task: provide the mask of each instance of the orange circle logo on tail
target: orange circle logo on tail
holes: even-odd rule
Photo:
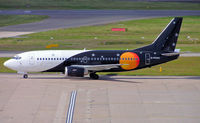
[[[127,52],[123,53],[120,57],[120,62],[119,60],[120,64],[124,64],[125,65],[121,65],[121,68],[125,70],[129,70],[134,69],[138,66],[140,61],[139,57],[136,53],[130,52]]]

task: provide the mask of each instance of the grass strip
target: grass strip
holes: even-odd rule
[[[85,48],[90,49],[96,49],[101,50],[108,49],[117,50],[133,49],[152,43],[159,34],[165,27],[170,21],[173,17],[165,17],[163,18],[146,19],[138,20],[124,21],[116,23],[94,26],[87,26],[75,28],[61,29],[42,32],[25,35],[21,37],[13,38],[4,38],[0,39],[1,44],[0,45],[0,50],[17,50],[21,51],[34,50],[45,50],[47,45],[53,44],[57,44],[60,46],[51,48],[52,49],[81,49]],[[183,51],[200,52],[200,31],[197,29],[200,29],[200,16],[186,16],[183,20],[183,25],[182,23],[181,31],[179,36],[177,48],[179,48]],[[112,32],[111,29],[113,28],[126,28],[129,30],[126,32]]]

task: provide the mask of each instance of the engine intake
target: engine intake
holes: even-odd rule
[[[80,67],[72,67],[68,66],[70,67],[65,67],[65,75],[68,76],[82,77],[84,77],[84,75],[85,69]]]

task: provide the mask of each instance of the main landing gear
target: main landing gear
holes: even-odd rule
[[[28,78],[28,74],[24,74],[23,77],[23,78],[27,79]]]
[[[95,80],[99,79],[99,76],[95,73],[90,73],[89,75],[91,79],[95,79]]]

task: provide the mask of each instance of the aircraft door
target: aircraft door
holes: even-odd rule
[[[34,65],[35,61],[34,56],[34,54],[30,54],[29,59],[29,63],[30,65]]]
[[[145,53],[145,65],[150,65],[151,59],[150,61],[151,57],[150,59],[150,53]]]

